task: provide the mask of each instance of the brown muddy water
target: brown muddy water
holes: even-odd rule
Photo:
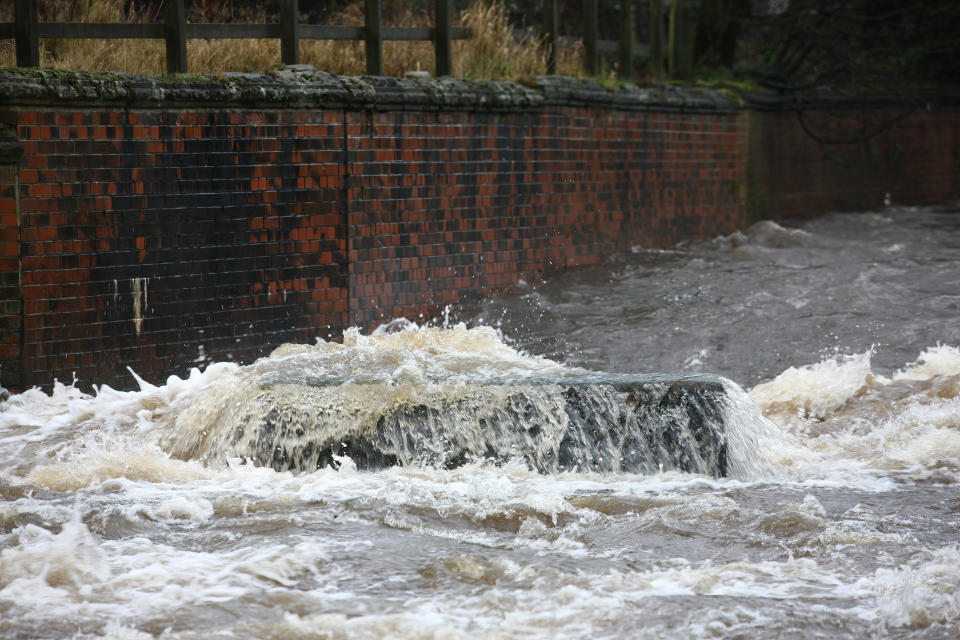
[[[748,232],[664,251],[637,249],[605,264],[451,311],[454,321],[429,328],[398,321],[371,335],[348,331],[343,344],[289,345],[251,366],[221,363],[126,393],[103,388],[93,396],[65,386],[11,396],[0,408],[0,638],[958,638],[960,630],[960,211],[889,208],[879,212],[826,217],[790,230],[764,222]],[[537,429],[562,429],[564,417],[549,417],[553,381],[584,372],[717,374],[728,377],[729,478],[667,470],[644,474],[616,471],[534,471],[523,457],[495,462],[480,457],[452,470],[421,463],[367,472],[343,455],[319,470],[295,473],[255,465],[238,447],[237,422],[264,388],[282,394],[291,412],[344,437],[370,429],[379,407],[437,402],[457,432],[474,430],[476,416],[503,401],[501,390],[537,379]],[[477,379],[502,381],[477,393]]]

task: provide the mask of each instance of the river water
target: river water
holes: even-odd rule
[[[790,230],[763,222],[745,233],[664,251],[636,249],[597,266],[451,311],[445,326],[347,334],[343,344],[290,345],[252,367],[220,362],[181,378],[144,382],[136,393],[103,388],[94,396],[60,384],[49,395],[35,389],[5,400],[0,418],[0,638],[953,638],[960,636],[960,490],[960,211],[888,208],[880,212],[825,217]],[[354,420],[360,430],[372,404],[402,404],[418,393],[460,393],[472,375],[514,379],[589,371],[719,373],[749,392],[750,400],[729,385],[730,477],[720,478],[668,470],[650,474],[586,471],[537,473],[521,459],[493,462],[479,458],[453,469],[414,465],[367,472],[342,455],[323,469],[297,473],[258,466],[224,443],[250,384],[299,368],[340,380],[344,395],[335,400],[337,423]]]

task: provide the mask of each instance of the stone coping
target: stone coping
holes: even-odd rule
[[[307,65],[282,66],[266,74],[228,73],[218,77],[194,76],[165,76],[149,77],[118,73],[91,73],[41,69],[0,69],[0,104],[26,105],[117,106],[145,108],[190,106],[219,107],[328,108],[355,110],[391,110],[508,112],[537,110],[551,106],[580,106],[631,110],[735,112],[743,109],[744,101],[731,91],[673,85],[642,87],[627,83],[610,90],[593,80],[558,76],[537,76],[525,82],[466,80],[447,77],[437,78],[345,77],[324,72]]]
[[[820,109],[917,108],[960,105],[960,90],[940,89],[925,95],[855,97],[825,91],[790,94],[747,92],[736,86],[714,87],[669,84],[641,86],[623,82],[612,90],[591,79],[560,76],[536,76],[521,82],[419,77],[398,78],[337,76],[306,65],[281,66],[265,74],[227,73],[215,77],[187,75],[149,76],[107,72],[77,72],[48,69],[0,68],[0,104],[43,106],[118,106],[139,108],[190,107],[330,108],[351,110],[512,112],[533,111],[552,106],[590,107],[675,112],[738,112],[746,109],[780,111]]]

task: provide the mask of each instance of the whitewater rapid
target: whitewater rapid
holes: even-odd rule
[[[385,402],[402,401],[446,380],[454,387],[476,377],[576,376],[595,369],[595,352],[571,349],[571,364],[532,353],[506,323],[419,327],[406,322],[371,334],[351,330],[343,342],[288,346],[256,364],[219,363],[128,392],[102,387],[89,395],[68,384],[11,395],[0,407],[0,637],[7,638],[702,638],[956,638],[960,624],[960,349],[936,338],[951,338],[951,316],[915,305],[928,341],[893,367],[884,339],[869,348],[811,350],[799,341],[788,365],[743,390],[731,385],[730,434],[739,440],[733,472],[726,479],[671,470],[651,473],[538,472],[520,459],[494,462],[478,458],[452,470],[418,463],[367,472],[343,455],[316,471],[276,471],[233,455],[213,429],[240,399],[230,392],[243,382],[327,376],[366,391],[374,377]],[[687,281],[722,266],[771,275],[771,259],[794,276],[796,265],[831,260],[843,229],[902,237],[903,250],[879,241],[861,270],[908,268],[919,282],[929,267],[953,283],[945,262],[897,264],[909,240],[893,217],[870,216],[810,224],[788,242],[774,229],[688,248],[681,266],[669,255],[665,269]],[[514,299],[522,308],[539,295],[538,315],[523,321],[547,333],[558,304],[577,317],[571,298],[594,296],[584,314],[624,299],[624,286],[645,281],[656,255],[641,254],[636,272],[616,264],[583,282],[567,278],[562,302],[547,289],[521,289]],[[708,370],[718,354],[715,328],[675,337]],[[662,312],[699,310],[708,326],[715,303],[707,292],[700,301],[661,298]],[[910,212],[932,228],[947,252],[953,238],[921,212]],[[813,298],[817,280],[807,291],[790,282],[790,299]],[[365,420],[363,396],[346,412],[360,424]],[[599,324],[592,338],[598,351],[612,347]],[[766,294],[754,275],[744,273],[758,301]],[[623,309],[613,309],[608,322],[624,318]],[[646,329],[640,326],[631,340],[643,342]],[[923,237],[929,256],[938,248]]]

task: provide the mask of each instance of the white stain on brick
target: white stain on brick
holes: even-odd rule
[[[132,286],[133,304],[133,320],[136,334],[140,334],[142,330],[143,320],[143,313],[147,310],[148,297],[147,299],[148,289],[148,278],[133,278],[131,281]]]

